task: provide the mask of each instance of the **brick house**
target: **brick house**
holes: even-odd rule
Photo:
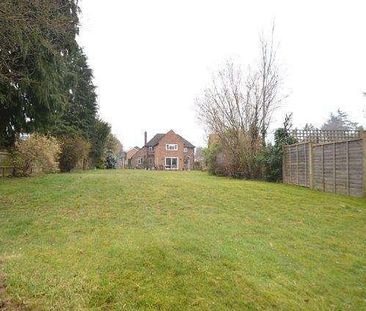
[[[139,147],[135,146],[135,147],[127,151],[125,157],[125,167],[131,168],[132,166],[132,158],[140,149]]]
[[[137,151],[131,158],[131,168],[143,168],[165,170],[188,170],[193,169],[194,161],[194,146],[188,141],[181,136],[177,134],[172,130],[171,130],[165,134],[156,134],[151,140],[147,141],[147,133],[145,132],[144,142],[145,141],[144,146]]]

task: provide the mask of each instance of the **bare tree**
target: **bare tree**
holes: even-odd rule
[[[282,98],[279,96],[282,83],[280,77],[276,59],[276,49],[273,37],[275,32],[273,26],[270,40],[266,40],[262,35],[260,39],[260,61],[256,70],[250,70],[244,78],[243,70],[232,62],[227,62],[223,68],[213,75],[211,85],[205,89],[202,96],[196,99],[198,114],[199,119],[211,133],[215,133],[218,137],[223,150],[228,154],[224,157],[230,159],[230,166],[229,171],[241,171],[248,177],[254,177],[258,172],[255,162],[255,158],[265,144],[268,129],[273,111],[279,104]]]
[[[213,75],[211,86],[205,89],[202,97],[196,99],[198,111],[198,117],[211,133],[215,133],[218,137],[221,148],[225,154],[224,158],[229,160],[225,169],[226,174],[231,175],[237,172],[242,172],[247,177],[254,177],[256,169],[255,168],[254,157],[260,150],[259,130],[260,122],[259,112],[260,110],[258,101],[252,99],[258,91],[256,82],[251,76],[245,81],[243,77],[241,68],[231,62],[227,62],[224,68]]]
[[[274,41],[275,25],[273,24],[270,38],[268,39],[262,34],[260,38],[261,55],[258,73],[260,77],[261,89],[259,101],[262,114],[261,127],[262,143],[265,145],[268,128],[269,127],[273,111],[277,108],[283,98],[279,94],[282,84],[282,80],[280,76],[277,61],[277,47],[275,41]]]

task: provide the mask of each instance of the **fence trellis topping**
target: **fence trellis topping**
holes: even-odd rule
[[[345,194],[355,196],[361,196],[366,195],[366,132],[363,132],[359,138],[320,143],[302,142],[284,147],[283,170],[283,181],[286,183],[304,186],[323,191]]]
[[[308,142],[317,143],[330,142],[334,142],[352,139],[359,138],[361,137],[363,131],[355,130],[322,130],[316,129],[302,130],[296,129],[292,131],[292,136],[299,142]]]

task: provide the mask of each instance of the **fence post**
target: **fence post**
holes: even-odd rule
[[[346,183],[347,187],[347,195],[351,194],[350,193],[350,188],[349,171],[349,141],[347,141],[346,144],[346,175],[347,173],[346,177],[347,179],[346,178],[347,185]]]
[[[309,143],[309,151],[308,149],[309,155],[308,153],[309,161],[309,185],[312,190],[314,186],[313,185],[313,144],[311,143]]]
[[[322,181],[323,191],[325,191],[325,179],[324,164],[324,144],[322,144]]]
[[[361,136],[362,140],[363,150],[362,158],[363,156],[363,195],[366,196],[366,131],[364,131]]]
[[[337,144],[333,143],[333,175],[334,189],[334,193],[336,193],[336,145]]]
[[[306,145],[308,144],[304,144],[303,147],[304,156],[305,172],[305,177],[304,186],[307,187],[308,185],[308,167],[306,151]]]
[[[288,163],[287,158],[288,160],[288,153],[289,147],[290,146],[287,145],[283,146],[283,156],[282,173],[282,178],[284,183],[288,183],[288,171],[289,173],[288,167]]]
[[[289,176],[290,174],[289,179],[289,183],[292,184],[292,149],[290,145],[289,147]]]
[[[298,145],[296,145],[296,170],[297,180],[296,184],[299,185],[299,152]]]

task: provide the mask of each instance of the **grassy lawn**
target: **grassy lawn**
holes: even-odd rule
[[[0,299],[5,307],[39,309],[152,309],[175,310],[191,309],[210,310],[244,309],[337,310],[366,310],[366,200],[312,191],[304,188],[268,183],[217,178],[198,172],[163,172],[114,170],[52,175],[25,179],[0,179]]]

